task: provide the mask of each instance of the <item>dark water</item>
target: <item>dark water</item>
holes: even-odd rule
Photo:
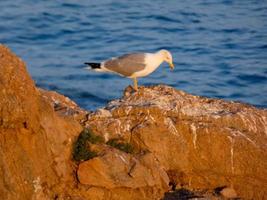
[[[170,71],[166,64],[162,65],[159,69],[148,77],[139,80],[140,85],[147,85],[163,83],[194,94],[240,101],[249,103],[262,107],[267,107],[267,0],[239,0],[235,1],[225,0],[200,0],[196,1],[160,0],[113,1],[109,0],[88,1],[84,0],[72,1],[0,0],[0,42],[5,44],[26,61],[29,70],[38,86],[48,89],[55,90],[68,96],[74,100],[81,106],[88,109],[94,109],[102,106],[111,99],[120,97],[124,88],[128,85],[132,84],[132,80],[109,74],[104,74],[83,70],[83,61],[97,61],[124,53],[135,51],[152,52],[165,47],[172,52],[176,67],[174,72]]]

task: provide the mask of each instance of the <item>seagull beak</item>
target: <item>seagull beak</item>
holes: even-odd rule
[[[174,68],[174,64],[173,63],[169,63],[170,68],[173,70]]]

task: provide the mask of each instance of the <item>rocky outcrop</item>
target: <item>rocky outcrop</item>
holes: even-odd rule
[[[0,199],[12,200],[29,199],[131,199],[157,199],[163,196],[164,192],[168,190],[168,186],[169,180],[167,174],[155,159],[152,154],[138,155],[131,155],[117,149],[109,145],[101,144],[103,150],[97,158],[82,162],[76,162],[73,158],[73,150],[76,140],[83,128],[82,126],[90,113],[80,108],[71,100],[57,93],[36,88],[26,69],[25,65],[20,58],[16,57],[8,48],[0,45],[0,168]],[[78,173],[83,173],[81,178]]]
[[[219,199],[240,197],[247,199],[265,199],[267,194],[267,155],[266,151],[267,143],[267,111],[243,104],[195,96],[162,85],[150,87],[141,87],[138,92],[134,92],[130,87],[125,90],[124,96],[120,99],[112,101],[105,107],[94,112],[86,111],[80,108],[71,100],[57,93],[36,88],[25,67],[24,63],[4,46],[0,46],[0,199],[80,199],[115,199],[166,199],[215,198]],[[164,193],[172,190],[176,190],[169,193]]]
[[[78,135],[82,128],[79,123],[72,119],[62,118],[55,114],[53,107],[43,98],[26,71],[25,64],[8,49],[4,46],[0,46],[0,178],[0,199],[54,199],[59,193],[64,193],[65,187],[68,183],[75,183],[75,178],[73,175],[73,165],[71,160],[72,150],[72,145],[75,138]]]
[[[137,93],[132,92],[130,88],[125,93],[123,98],[111,102],[103,109],[91,114],[86,122],[87,126],[92,128],[94,132],[101,134],[108,140],[111,138],[123,138],[141,150],[146,150],[152,153],[157,159],[161,165],[168,173],[172,182],[177,188],[184,187],[194,189],[215,188],[221,186],[226,186],[233,187],[239,196],[247,198],[261,199],[266,195],[267,189],[266,185],[267,181],[267,155],[266,151],[267,143],[267,112],[248,105],[232,102],[228,102],[216,99],[212,99],[190,95],[166,86],[155,86],[151,87],[141,87]]]
[[[80,183],[91,186],[104,188],[111,191],[114,190],[110,196],[114,199],[158,199],[163,195],[164,191],[168,191],[169,179],[166,172],[165,172],[151,153],[143,154],[145,155],[134,156],[115,149],[111,148],[102,156],[97,157],[81,163],[78,169],[78,178]],[[121,195],[124,190],[125,195]],[[102,198],[107,200],[107,197]],[[127,195],[127,191],[129,192]]]

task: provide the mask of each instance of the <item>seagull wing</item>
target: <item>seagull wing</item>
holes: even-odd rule
[[[122,56],[108,60],[104,62],[104,67],[110,71],[117,73],[123,76],[129,77],[130,76],[134,73],[142,70],[146,67],[145,60],[145,53],[135,53],[131,54],[126,54]]]

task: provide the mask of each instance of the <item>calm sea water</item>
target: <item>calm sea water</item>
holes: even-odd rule
[[[8,46],[26,62],[30,73],[38,86],[48,89],[57,91],[71,98],[84,108],[92,110],[105,105],[109,100],[120,97],[125,87],[132,84],[132,80],[109,74],[105,74],[87,71],[82,68],[85,61],[100,61],[107,58],[134,51],[153,52],[162,48],[166,48],[172,52],[176,68],[172,72],[165,63],[157,71],[145,78],[139,79],[139,85],[149,85],[163,83],[193,94],[239,101],[253,104],[260,107],[267,107],[267,0],[261,0],[199,0],[195,1],[189,0],[182,1],[174,0],[137,0],[133,1],[117,0],[108,0],[88,1],[84,0],[68,1],[14,0],[10,1],[0,0],[0,42]]]

